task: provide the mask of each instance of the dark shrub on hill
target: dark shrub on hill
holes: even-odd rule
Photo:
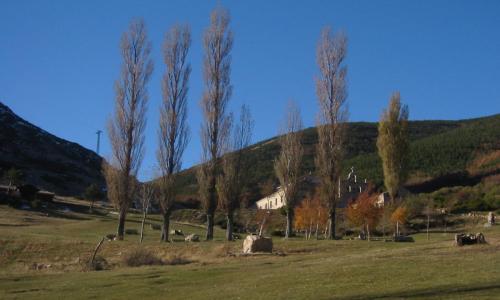
[[[133,250],[125,255],[123,259],[124,264],[131,267],[136,267],[146,265],[159,265],[163,264],[163,263],[159,257],[155,255],[152,251],[145,249],[139,248],[134,250]]]
[[[19,190],[21,195],[22,199],[30,201],[34,200],[39,189],[37,188],[33,185],[29,184],[25,184],[18,187]]]

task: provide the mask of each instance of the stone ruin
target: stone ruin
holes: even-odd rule
[[[489,212],[487,218],[487,224],[491,226],[494,225],[495,225],[495,216],[493,212]]]
[[[455,237],[455,244],[456,246],[460,246],[478,244],[485,244],[486,242],[484,235],[482,233],[478,233],[476,234],[456,234]]]

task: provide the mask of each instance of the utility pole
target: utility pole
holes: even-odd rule
[[[96,152],[99,156],[100,142],[100,136],[102,132],[101,130],[97,130],[96,135],[97,133],[97,143]]]

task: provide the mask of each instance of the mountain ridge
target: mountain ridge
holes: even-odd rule
[[[55,192],[62,195],[75,196],[80,196],[88,185],[94,183],[104,187],[104,180],[100,171],[102,158],[92,151],[76,143],[61,138],[27,121],[16,114],[6,105],[0,102],[0,170],[5,171],[11,168],[19,169],[23,173],[25,182],[35,185],[40,188]]]

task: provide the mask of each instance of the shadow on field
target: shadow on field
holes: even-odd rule
[[[456,299],[461,298],[461,295],[465,293],[470,293],[486,291],[492,294],[496,291],[500,293],[500,283],[496,282],[465,286],[460,287],[455,285],[451,286],[444,286],[427,289],[414,290],[410,290],[402,292],[387,293],[383,294],[378,294],[366,296],[356,296],[342,297],[338,299],[358,299],[356,300],[365,299],[389,299],[400,298],[409,299],[413,298],[442,297],[449,296]]]

